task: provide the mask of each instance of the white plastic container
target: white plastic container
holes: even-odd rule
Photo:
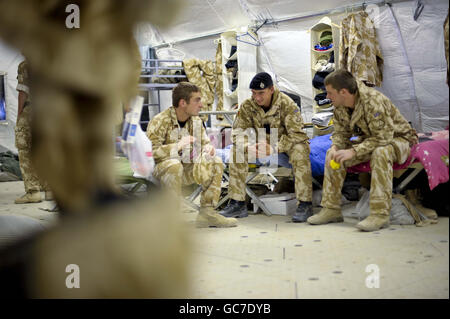
[[[277,215],[283,215],[285,216],[294,214],[296,210],[297,206],[297,201],[296,197],[294,193],[281,193],[279,194],[276,193],[272,194],[268,194],[258,197],[266,206],[272,214]],[[256,203],[252,199],[253,207],[253,212],[256,213],[262,210],[255,204]]]

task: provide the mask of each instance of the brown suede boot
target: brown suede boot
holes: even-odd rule
[[[322,208],[320,212],[319,213],[308,218],[307,221],[309,224],[316,225],[331,223],[335,223],[342,222],[344,221],[343,216],[340,209],[338,210],[339,209]]]
[[[45,191],[45,199],[46,201],[50,201],[54,200],[54,199],[53,195],[51,191]]]
[[[23,195],[15,200],[15,204],[16,204],[37,203],[42,201],[41,199],[41,195],[39,191],[34,191],[36,192],[28,192]]]
[[[388,227],[390,226],[390,222],[389,215],[381,214],[370,214],[369,216],[362,221],[357,224],[356,227],[361,230],[369,232],[378,230],[382,228]]]
[[[219,214],[211,207],[202,207],[199,211],[196,221],[196,227],[200,228],[213,227],[233,227],[237,226],[237,220],[234,218],[227,218]]]

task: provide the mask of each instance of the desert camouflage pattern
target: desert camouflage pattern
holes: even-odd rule
[[[339,49],[339,59],[340,67],[349,71],[359,80],[364,81],[367,85],[380,87],[383,79],[383,65],[384,63],[373,22],[366,12],[350,13],[341,23],[341,29]]]
[[[346,149],[353,148],[356,153],[355,157],[345,162],[339,170],[333,170],[329,166],[325,167],[325,175],[323,185],[323,196],[321,206],[332,209],[339,209],[341,201],[341,191],[346,174],[346,168],[363,162],[370,161],[371,171],[370,204],[371,214],[380,215],[389,215],[391,205],[392,193],[393,163],[403,164],[410,154],[411,146],[418,142],[418,137],[415,131],[388,98],[376,90],[368,87],[358,80],[358,92],[356,93],[355,108],[351,116],[347,107],[335,105],[334,118],[335,131],[332,136],[332,143],[339,149]],[[355,141],[350,141],[350,137],[356,137]]]
[[[152,79],[152,82],[156,83],[165,84],[169,84],[178,83],[185,80],[184,78],[168,77],[156,77]],[[169,76],[175,75],[179,75],[177,76],[183,75],[182,70],[176,69],[175,70],[169,69],[163,69],[158,71],[157,75],[171,75]],[[177,65],[173,65],[169,67],[178,67]]]
[[[184,70],[188,79],[188,81],[194,84],[200,88],[202,95],[202,101],[204,101],[205,106],[202,111],[210,111],[212,110],[215,98],[215,82],[216,78],[215,71],[212,61],[208,60],[202,60],[193,58],[191,59],[184,59],[183,64]],[[207,120],[207,116],[202,116],[202,118],[205,122]]]
[[[18,2],[0,0],[0,33],[2,40],[19,49],[26,58],[32,78],[30,88],[33,104],[33,162],[40,176],[48,182],[60,207],[80,213],[86,211],[87,205],[97,205],[95,193],[116,191],[113,164],[114,149],[111,139],[117,110],[123,101],[128,101],[139,93],[138,84],[141,69],[139,51],[133,36],[133,28],[138,21],[149,20],[158,25],[167,25],[171,18],[180,8],[180,2],[130,0],[126,2],[107,0],[75,0],[71,2],[80,8],[80,28],[69,29],[66,25],[66,18],[70,15],[65,10],[69,3],[58,1],[43,1],[33,0]]]
[[[31,129],[32,111],[30,102],[29,86],[28,82],[29,78],[26,60],[19,64],[17,79],[18,81],[17,90],[25,92],[28,95],[22,113],[17,118],[15,129],[15,145],[18,150],[19,162],[20,167],[24,183],[25,193],[38,192],[41,190],[49,190],[47,183],[41,183],[36,171],[33,166],[31,158],[31,154],[32,136]]]
[[[405,162],[409,155],[411,146],[418,142],[418,137],[416,132],[406,120],[400,112],[395,106],[385,95],[373,88],[368,87],[363,83],[357,80],[358,86],[358,90],[356,94],[355,108],[351,116],[348,107],[335,105],[334,114],[334,126],[335,130],[332,136],[332,144],[339,149],[347,149],[351,147],[355,150],[357,158],[372,154],[377,148],[392,145],[396,156],[395,158],[397,163],[401,164]],[[349,142],[352,136],[357,137],[355,141]],[[408,148],[404,148],[404,140],[409,146]]]
[[[333,209],[340,209],[341,205],[341,191],[346,175],[346,167],[353,166],[365,162],[370,161],[371,171],[370,200],[370,215],[389,216],[392,204],[392,192],[393,164],[399,160],[392,144],[376,147],[370,154],[358,155],[351,160],[345,161],[345,165],[341,166],[341,168],[337,170],[332,169],[329,165],[326,164],[323,185],[323,194],[321,204],[322,207]],[[409,153],[410,146],[408,141],[400,137],[394,138],[396,145],[400,146],[404,153]]]
[[[232,148],[233,160],[230,159],[230,174],[229,193],[231,198],[242,202],[245,198],[245,182],[248,172],[248,156],[246,152],[248,145],[259,141],[264,138],[260,132],[261,127],[264,131],[264,125],[270,125],[270,131],[278,134],[276,136],[269,134],[265,134],[266,141],[271,144],[276,153],[285,153],[289,156],[289,160],[293,167],[293,171],[295,179],[295,188],[297,199],[303,201],[311,201],[312,195],[312,175],[309,155],[310,151],[308,137],[303,130],[303,120],[298,106],[286,95],[275,88],[272,100],[272,105],[270,109],[267,113],[250,98],[244,101],[240,108],[233,124],[232,137],[233,146]],[[253,142],[251,137],[244,132],[255,131],[255,138]]]
[[[216,84],[216,91],[217,99],[216,111],[222,111],[223,109],[223,81],[222,74],[223,76],[222,65],[222,45],[220,41],[220,39],[216,50],[215,60],[216,64],[215,68]],[[218,120],[222,120],[225,118],[224,117],[220,115],[216,115]]]
[[[75,0],[69,1],[38,0],[18,1],[0,0],[0,37],[26,56],[32,78],[30,85],[33,109],[33,157],[39,176],[45,177],[55,196],[62,217],[56,225],[31,239],[28,248],[20,243],[9,252],[16,253],[9,268],[18,278],[0,279],[7,294],[20,290],[22,285],[27,285],[30,291],[28,297],[43,298],[186,298],[185,290],[188,284],[188,257],[189,241],[182,234],[186,225],[179,225],[180,219],[169,198],[158,195],[142,202],[135,200],[112,201],[116,189],[113,165],[114,150],[112,141],[114,106],[137,96],[140,67],[139,52],[132,32],[139,21],[148,21],[161,27],[168,26],[177,12],[183,9],[183,1],[143,0],[118,1],[114,0]],[[81,273],[81,289],[66,289],[66,266],[73,263],[79,264]],[[68,29],[64,20],[70,15],[65,10],[69,3],[80,7],[80,29]],[[0,254],[0,274],[7,258]]]
[[[207,145],[212,147],[201,119],[198,116],[190,117],[183,128],[180,128],[176,115],[175,108],[172,106],[154,117],[149,124],[147,128],[147,135],[152,142],[153,154],[156,164],[153,176],[160,181],[162,185],[173,190],[179,195],[181,194],[181,186],[196,183],[202,185],[202,190],[200,202],[202,207],[211,206],[215,207],[217,205],[220,195],[223,168],[223,164],[220,158],[216,157],[208,157],[203,151]],[[193,136],[196,140],[192,148],[187,147],[179,154],[177,148],[177,144],[181,138],[188,135]]]

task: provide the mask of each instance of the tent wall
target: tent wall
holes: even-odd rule
[[[426,6],[416,22],[413,17],[417,1],[407,1],[392,4],[393,16],[388,6],[369,6],[367,10],[375,23],[384,61],[384,77],[382,87],[378,89],[389,97],[400,110],[407,120],[420,132],[441,130],[448,126],[448,110],[449,96],[446,81],[446,67],[443,37],[443,24],[447,15],[448,5],[447,0],[429,0],[423,2]],[[258,70],[276,74],[279,88],[301,95],[304,120],[309,122],[312,112],[312,98],[310,64],[310,43],[308,29],[320,20],[322,15],[308,18],[291,20],[273,25],[264,26],[257,32],[265,46],[258,48]],[[317,4],[302,5],[303,1],[288,0],[274,4],[268,0],[256,1],[248,0],[244,2],[249,10],[248,15],[251,20],[256,16],[272,16],[276,19],[280,19],[301,13],[305,15],[338,6],[342,7],[357,1],[338,1],[322,1]],[[219,36],[211,36],[195,40],[172,44],[173,46],[185,52],[187,57],[214,60],[216,46],[213,41]],[[341,11],[340,13],[327,15],[338,25],[347,14]],[[170,98],[162,100],[163,109],[171,104]],[[178,37],[186,40],[186,36]],[[189,30],[188,25],[183,26]]]
[[[19,64],[24,58],[15,50],[5,44],[0,39],[0,71],[5,73],[7,81],[5,82],[6,98],[6,121],[0,121],[0,146],[17,153],[14,143],[14,131],[17,115],[17,93],[16,89],[17,83],[17,68]]]

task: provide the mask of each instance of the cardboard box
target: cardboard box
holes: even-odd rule
[[[283,193],[279,194],[276,193],[272,194],[268,194],[258,197],[266,206],[272,214],[277,215],[285,215],[285,216],[294,214],[297,207],[297,200],[294,193]],[[262,210],[254,202],[252,199],[253,207],[253,212],[256,213]]]

